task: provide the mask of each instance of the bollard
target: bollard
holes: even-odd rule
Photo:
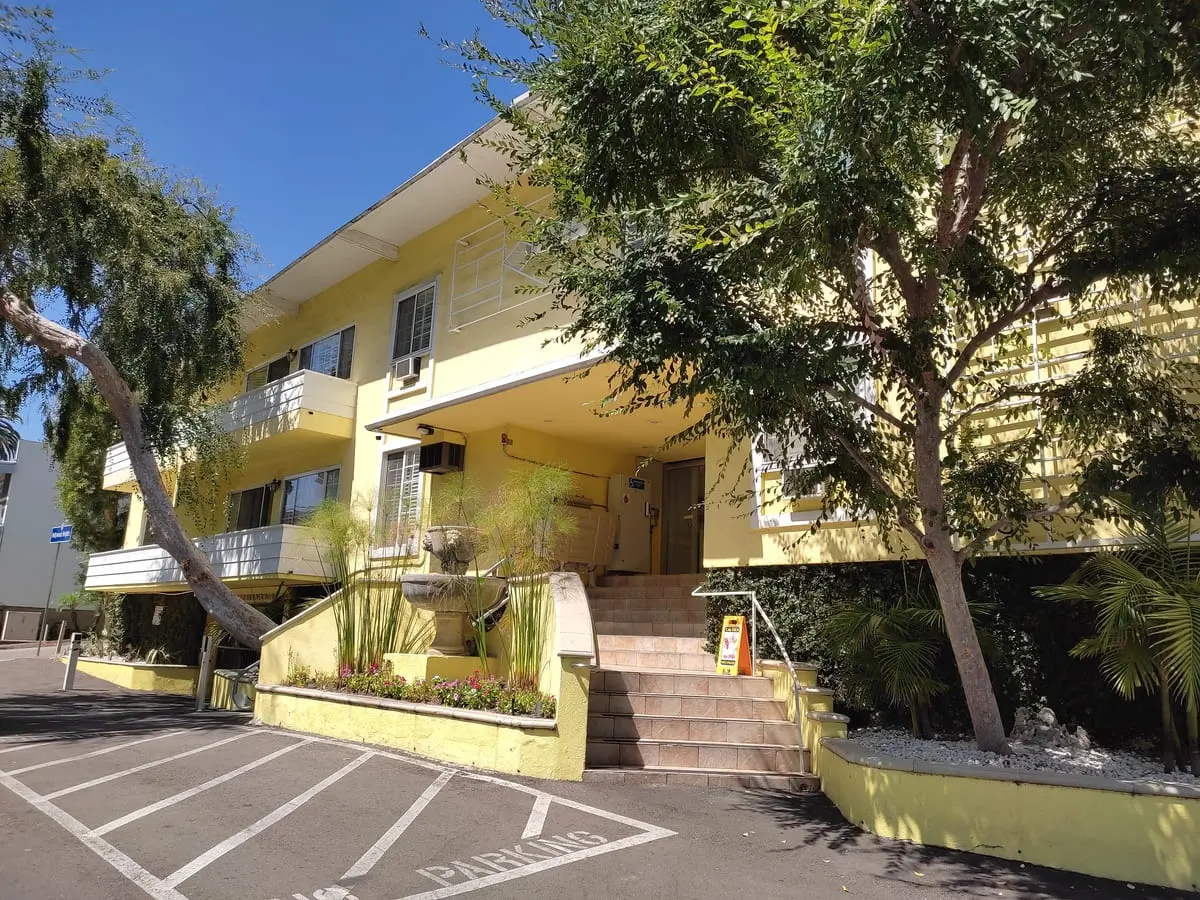
[[[196,689],[196,712],[203,712],[207,706],[209,683],[211,677],[215,653],[214,642],[210,636],[205,635],[202,642],[199,676]]]
[[[78,661],[82,646],[82,633],[74,632],[71,637],[69,647],[67,665],[62,688],[63,690],[68,691],[73,690],[73,684],[76,672]]]
[[[57,640],[55,656],[57,657],[61,656],[66,623],[64,619],[60,624],[59,632]]]

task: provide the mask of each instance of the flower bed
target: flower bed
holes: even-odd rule
[[[556,713],[556,701],[553,696],[536,691],[512,687],[505,681],[476,673],[465,679],[447,680],[438,676],[410,681],[392,673],[388,665],[364,673],[346,670],[336,673],[315,672],[304,666],[292,667],[285,683],[290,686],[363,695],[463,709],[496,712],[501,714],[553,719]]]

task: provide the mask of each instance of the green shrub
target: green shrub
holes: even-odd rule
[[[293,686],[335,691],[458,708],[546,718],[555,718],[557,702],[553,696],[517,686],[496,678],[482,676],[477,672],[465,679],[446,680],[439,676],[411,681],[393,674],[390,665],[364,672],[320,673],[302,665],[292,665],[285,683]]]

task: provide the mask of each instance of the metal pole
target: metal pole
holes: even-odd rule
[[[55,550],[54,561],[49,582],[46,599],[42,613],[40,617],[37,636],[38,638],[38,643],[35,656],[40,656],[41,644],[41,633],[47,619],[50,602],[52,598],[54,585],[54,579],[57,569],[57,565],[62,544],[60,542],[55,544]]]
[[[757,674],[757,619],[758,607],[754,592],[750,592],[751,606],[751,663],[752,675]]]
[[[206,708],[208,700],[208,683],[212,673],[213,657],[213,641],[210,635],[204,635],[202,643],[199,678],[197,683],[196,694],[196,712],[202,712]]]
[[[64,637],[66,621],[64,620],[60,621],[60,627],[56,647],[55,656],[61,656],[62,646]]]
[[[72,690],[82,643],[82,634],[78,632],[74,632],[71,637],[67,665],[62,688],[65,692]]]

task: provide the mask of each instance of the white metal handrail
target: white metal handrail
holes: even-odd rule
[[[754,591],[704,591],[699,586],[690,594],[694,597],[725,597],[742,596],[751,598],[751,674],[757,673],[758,658],[757,649],[757,618],[761,615],[774,640],[791,677],[794,718],[797,731],[798,745],[802,752],[804,748],[800,701],[801,685],[796,669],[787,652],[783,642],[769,616],[761,606]]]

